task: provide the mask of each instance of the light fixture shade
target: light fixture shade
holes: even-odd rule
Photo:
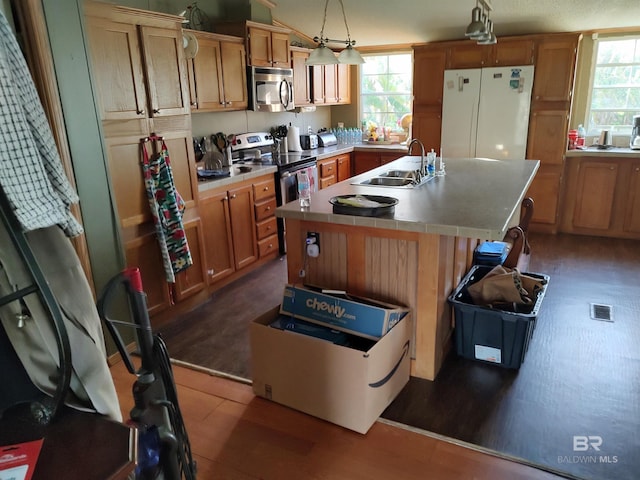
[[[478,38],[477,39],[477,44],[482,45],[491,45],[497,43],[497,38],[493,31],[493,22],[490,20],[487,21],[488,28],[488,32],[484,35]]]
[[[338,56],[338,62],[342,64],[356,65],[365,63],[364,59],[359,52],[350,45],[343,49]]]
[[[339,63],[338,59],[332,50],[326,47],[322,42],[317,48],[313,50],[305,62],[306,65],[328,65],[335,64]]]
[[[472,10],[472,21],[466,29],[465,36],[473,38],[486,34],[487,32],[486,26],[482,20],[482,9],[476,6]]]

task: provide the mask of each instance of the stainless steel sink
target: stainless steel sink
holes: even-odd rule
[[[416,172],[412,170],[390,170],[380,175],[382,176],[380,177],[389,177],[410,178],[415,178],[416,176]]]
[[[386,177],[374,177],[360,182],[358,184],[365,185],[383,186],[396,187],[413,187],[413,180],[410,178]]]

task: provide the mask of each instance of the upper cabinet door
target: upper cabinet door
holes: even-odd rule
[[[309,52],[305,51],[298,51],[294,50],[291,52],[292,60],[292,64],[294,79],[293,83],[294,91],[294,101],[296,106],[303,106],[311,104],[311,76],[310,67],[305,64],[306,60],[309,56]]]
[[[563,102],[570,102],[573,87],[578,39],[577,35],[566,38],[543,40],[538,44],[534,85],[532,96],[532,101]]]
[[[443,97],[444,73],[447,61],[447,52],[446,48],[436,46],[434,47],[416,47],[414,51],[414,69],[413,80],[414,102],[414,111],[421,106],[437,106],[441,108]]]
[[[290,64],[289,35],[285,33],[275,32],[271,32],[271,49],[272,55],[271,59],[273,67],[284,68],[289,68]]]
[[[531,65],[534,63],[534,41],[531,39],[505,40],[501,39],[497,44],[493,45],[490,61],[491,65],[487,66],[508,66]]]
[[[190,114],[189,96],[185,61],[184,56],[182,35],[180,30],[145,26],[140,26],[143,43],[143,50],[147,75],[147,85],[150,99],[151,117],[187,114]]]
[[[225,106],[228,109],[246,109],[248,104],[246,74],[246,61],[245,48],[243,43],[221,42],[221,51],[223,78]]]
[[[144,82],[144,74],[136,25],[115,22],[100,18],[88,17],[88,32],[91,44],[91,52],[94,76],[99,93],[99,101],[102,120],[122,120],[136,118],[143,118],[147,116],[147,97]]]
[[[272,66],[271,39],[271,32],[260,28],[249,27],[248,30],[249,42],[250,64],[254,66]]]
[[[197,105],[197,110],[207,110],[222,109],[224,106],[224,96],[222,84],[220,80],[222,76],[222,70],[220,42],[206,38],[199,37],[198,40],[198,53],[193,60],[193,64]]]

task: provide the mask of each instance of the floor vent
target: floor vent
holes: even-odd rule
[[[604,321],[613,322],[612,313],[612,306],[608,305],[590,303],[591,319]]]

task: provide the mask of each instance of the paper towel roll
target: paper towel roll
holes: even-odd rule
[[[302,150],[300,140],[299,128],[295,126],[289,126],[287,135],[288,151],[291,152],[301,152]]]

